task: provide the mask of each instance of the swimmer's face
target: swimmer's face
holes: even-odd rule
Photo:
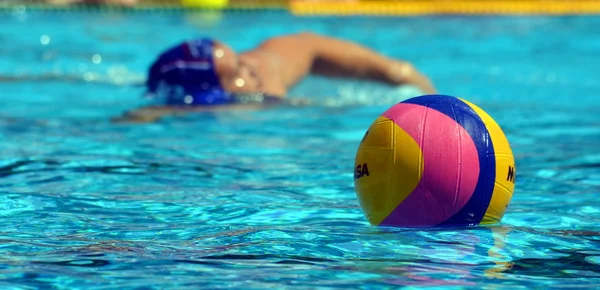
[[[236,93],[260,93],[262,89],[260,81],[255,71],[255,66],[251,63],[238,57],[238,56],[231,48],[224,44],[219,42],[215,42],[214,55],[214,61],[217,75],[219,76],[220,82],[225,90]]]

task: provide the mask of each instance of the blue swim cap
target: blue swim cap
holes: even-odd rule
[[[213,53],[214,47],[214,40],[203,38],[182,43],[163,52],[150,68],[146,85],[148,90],[148,93],[166,105],[216,105],[230,103],[235,100],[233,94],[226,92],[221,85],[215,70]]]

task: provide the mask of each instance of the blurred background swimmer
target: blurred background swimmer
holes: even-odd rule
[[[138,4],[139,0],[46,0],[47,3],[55,5],[60,5],[83,4],[100,4],[117,5],[132,6]]]
[[[165,115],[187,112],[219,109],[248,108],[276,103],[286,97],[288,90],[308,74],[315,74],[333,77],[362,79],[385,83],[392,86],[409,85],[418,88],[422,93],[429,94],[437,92],[430,80],[416,69],[411,63],[403,60],[392,59],[359,44],[312,33],[299,33],[270,38],[263,42],[255,48],[239,54],[235,52],[226,44],[214,39],[202,38],[181,43],[164,51],[150,67],[146,84],[148,97],[154,100],[154,105],[128,112],[114,121],[136,121],[147,122],[155,120]]]

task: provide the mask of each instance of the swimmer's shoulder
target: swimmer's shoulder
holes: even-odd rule
[[[310,44],[311,39],[303,33],[298,34],[292,34],[267,40],[257,47],[257,50],[271,59],[278,68],[282,77],[286,87],[290,87],[294,85],[299,81],[310,73],[315,59],[314,47]]]
[[[255,71],[261,81],[263,92],[268,95],[279,98],[284,98],[287,93],[288,86],[283,77],[285,67],[282,63],[282,60],[278,54],[272,51],[259,48],[245,52],[239,56],[244,58],[244,56],[252,58],[256,64]]]
[[[254,49],[243,53],[243,55],[246,55],[256,59],[260,61],[262,65],[266,64],[272,67],[276,67],[281,65],[282,58],[278,52],[260,47],[258,47]]]

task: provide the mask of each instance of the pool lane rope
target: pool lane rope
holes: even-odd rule
[[[539,15],[600,14],[600,1],[594,0],[492,0],[485,1],[479,0],[459,0],[455,1],[433,0],[374,1],[357,1],[342,3],[338,1],[321,1],[317,4],[311,1],[290,1],[289,10],[296,15],[358,15],[405,16],[428,15],[491,15],[495,14],[502,15],[512,14],[523,15]]]
[[[0,11],[11,12],[17,9],[52,11],[85,11],[108,12],[155,12],[213,10],[222,10],[227,12],[286,11],[297,16],[336,16],[355,15],[388,16],[448,15],[573,15],[600,14],[600,1],[596,0],[491,0],[487,1],[479,0],[405,0],[401,1],[381,0],[365,1],[323,0],[273,0],[267,1],[231,0],[226,8],[189,7],[184,7],[177,1],[144,1],[139,5],[132,7],[92,5],[48,5],[39,0],[22,3],[26,1],[16,1],[0,2]]]

